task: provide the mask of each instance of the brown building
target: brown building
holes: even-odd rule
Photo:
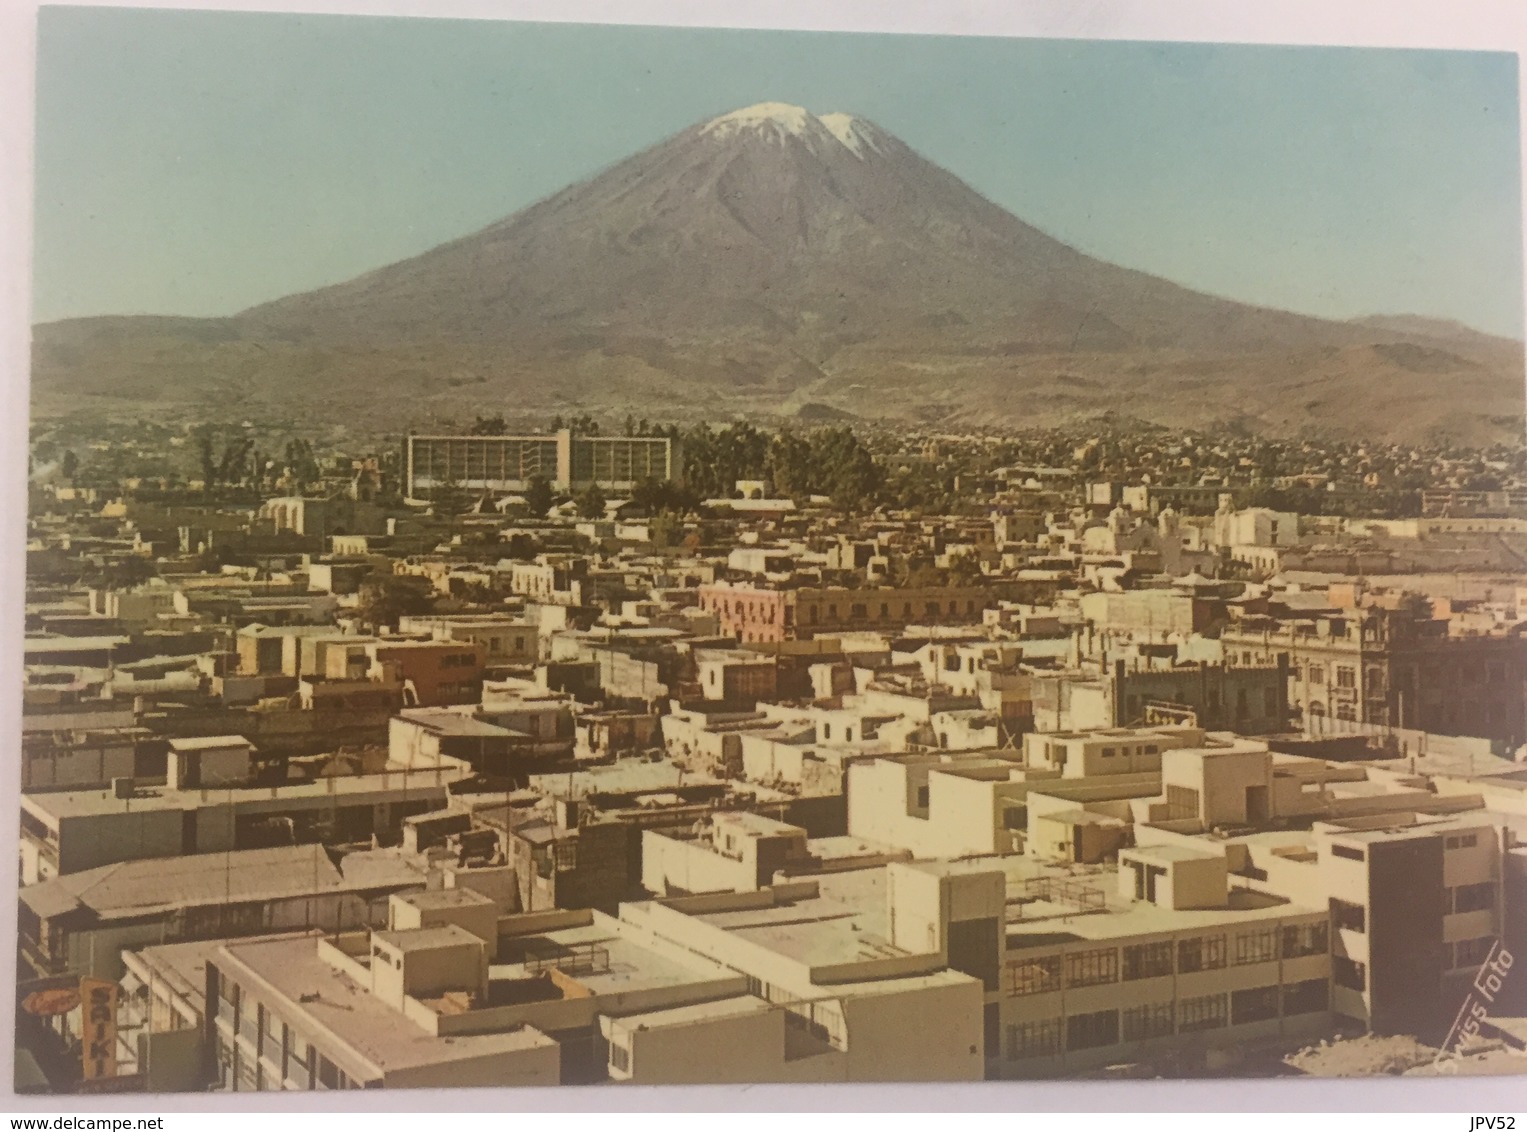
[[[1295,714],[1442,734],[1489,738],[1511,751],[1527,740],[1527,641],[1518,627],[1490,635],[1452,636],[1447,620],[1432,618],[1430,605],[1418,600],[1394,609],[1353,609],[1346,615],[1295,622],[1256,617],[1221,635],[1228,663],[1265,664],[1279,652],[1289,655],[1289,702]]]
[[[481,701],[484,666],[484,649],[480,643],[448,641],[379,641],[366,646],[384,683],[399,681],[405,685],[405,695],[414,705],[422,707],[477,703]]]

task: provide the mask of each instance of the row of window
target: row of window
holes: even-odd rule
[[[1098,949],[1019,960],[1008,965],[1007,992],[1013,996],[1055,992],[1064,985],[1073,988],[1167,976],[1175,972],[1188,973],[1277,960],[1326,953],[1329,948],[1329,929],[1325,923],[1306,923],[1239,933],[1230,941],[1223,935],[1129,945],[1121,949]]]
[[[350,1089],[362,1087],[292,1029],[243,992],[238,984],[219,977],[215,1019],[226,1024],[239,1041],[218,1041],[219,1075],[223,1087],[240,1091],[280,1090],[287,1082],[300,1089]],[[262,1058],[278,1071],[279,1076],[269,1074],[261,1062]]]
[[[1109,758],[1121,755],[1128,757],[1132,755],[1154,755],[1159,753],[1159,746],[1155,744],[1146,744],[1136,747],[1127,746],[1119,748],[1109,747],[1104,747],[1101,753],[1103,758]]]
[[[1489,910],[1495,907],[1495,885],[1490,881],[1447,888],[1444,893],[1444,914],[1457,914]]]
[[[1113,1009],[1014,1024],[1007,1026],[1006,1055],[1009,1060],[1030,1059],[1167,1037],[1318,1012],[1329,1009],[1329,987],[1323,978],[1280,986],[1271,985],[1117,1010]]]
[[[1488,958],[1496,943],[1495,936],[1485,936],[1461,941],[1451,946],[1452,959],[1450,969],[1463,969],[1480,967]]]

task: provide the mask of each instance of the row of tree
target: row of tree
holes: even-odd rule
[[[847,509],[874,502],[886,480],[884,468],[849,426],[822,428],[800,434],[787,429],[771,434],[743,421],[714,432],[704,424],[679,435],[686,487],[705,498],[732,497],[739,481],[762,480],[766,492],[778,497],[801,498],[815,495],[826,496]]]

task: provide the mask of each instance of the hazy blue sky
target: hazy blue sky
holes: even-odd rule
[[[540,25],[416,19],[44,8],[39,28],[35,320],[99,313],[227,314],[280,295],[338,281],[477,229],[694,122],[757,101],[780,101],[865,115],[1024,219],[1088,252],[1218,294],[1333,317],[1405,312],[1455,318],[1495,333],[1522,333],[1522,249],[1516,59],[1506,54],[1174,45]]]

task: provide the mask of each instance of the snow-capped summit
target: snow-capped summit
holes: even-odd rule
[[[819,121],[844,145],[863,160],[867,152],[884,153],[885,136],[868,121],[840,112],[833,112],[819,116]]]
[[[746,129],[768,130],[778,135],[805,136],[821,125],[815,117],[802,107],[776,102],[765,102],[733,111],[713,119],[702,127],[702,133],[725,138]]]
[[[840,144],[863,161],[869,153],[885,153],[885,135],[868,122],[845,113],[835,112],[818,117],[802,107],[778,102],[765,102],[733,111],[708,121],[701,128],[700,134],[718,139],[735,137],[747,131],[760,135],[770,141],[799,140],[810,151],[820,156],[836,151]]]

